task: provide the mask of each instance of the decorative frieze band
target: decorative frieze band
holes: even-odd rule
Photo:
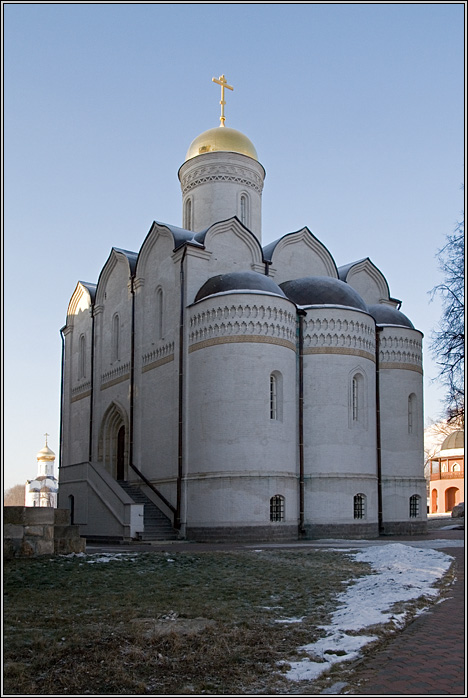
[[[279,346],[283,346],[294,351],[297,349],[294,343],[290,341],[276,337],[269,337],[261,335],[240,335],[238,336],[233,336],[215,337],[201,341],[197,343],[193,344],[189,347],[189,353],[211,346],[232,343],[258,343],[273,344]]]
[[[210,308],[193,314],[190,321],[189,343],[193,344],[220,337],[248,337],[238,341],[257,341],[258,336],[279,339],[295,346],[296,338],[296,318],[294,313],[275,305],[263,304],[232,304]]]
[[[333,318],[322,317],[318,318],[306,318],[304,330],[304,354],[329,353],[358,355],[375,361],[375,330],[373,324],[360,320]]]
[[[379,361],[382,368],[395,368],[400,369],[415,370],[422,373],[422,339],[399,335],[383,335],[380,341]]]
[[[168,357],[174,353],[174,342],[170,342],[158,347],[151,351],[143,354],[142,358],[142,362],[144,367],[159,361]]]
[[[333,354],[358,356],[369,360],[375,362],[375,353],[349,347],[342,347],[325,346],[321,347],[313,347],[305,348],[303,352],[306,355],[324,354],[328,355]]]
[[[409,370],[417,372],[423,374],[423,370],[422,365],[417,365],[416,363],[394,362],[390,362],[380,361],[380,369],[390,369]]]
[[[75,401],[83,399],[91,395],[91,381],[87,381],[81,385],[76,387],[72,389],[71,394],[71,402],[75,402]]]
[[[100,389],[103,390],[107,388],[129,379],[130,377],[130,363],[126,361],[126,363],[122,365],[104,373],[101,376],[101,384]]]
[[[184,195],[197,186],[208,182],[219,181],[224,181],[236,183],[253,189],[260,194],[263,189],[263,180],[257,173],[247,168],[235,165],[224,165],[202,165],[186,172],[183,177],[182,186],[182,193]]]

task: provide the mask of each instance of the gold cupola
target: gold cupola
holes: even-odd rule
[[[234,90],[232,86],[227,84],[225,75],[219,77],[211,80],[221,86],[221,107],[220,126],[206,130],[195,138],[188,148],[184,162],[179,169],[178,175],[182,192],[182,227],[189,231],[199,232],[207,229],[214,224],[235,217],[261,241],[261,198],[265,176],[265,171],[258,159],[257,152],[251,140],[238,130],[225,126],[224,104],[224,89]]]
[[[204,132],[195,138],[190,145],[186,154],[185,161],[202,154],[213,152],[230,152],[239,153],[258,161],[257,153],[253,144],[244,134],[237,130],[232,128],[219,126],[208,130]]]

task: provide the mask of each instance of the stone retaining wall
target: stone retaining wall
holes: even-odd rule
[[[43,555],[64,554],[85,552],[86,546],[86,540],[79,535],[79,525],[70,525],[70,511],[66,509],[58,509],[46,507],[5,506],[4,511],[4,558],[25,557],[34,557]]]

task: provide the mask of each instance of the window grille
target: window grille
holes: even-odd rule
[[[270,521],[277,522],[284,521],[284,506],[285,500],[283,496],[279,495],[274,495],[270,500]]]
[[[365,518],[365,495],[361,494],[354,495],[354,519],[361,519]]]
[[[409,504],[409,510],[410,508],[409,514],[411,518],[414,518],[419,516],[419,512],[420,498],[418,495],[413,495],[410,497]]]

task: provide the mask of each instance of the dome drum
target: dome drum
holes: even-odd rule
[[[265,170],[257,160],[244,153],[219,150],[198,155],[187,160],[179,169],[179,178],[182,192],[183,228],[199,232],[222,220],[235,216],[261,241],[261,204]]]

